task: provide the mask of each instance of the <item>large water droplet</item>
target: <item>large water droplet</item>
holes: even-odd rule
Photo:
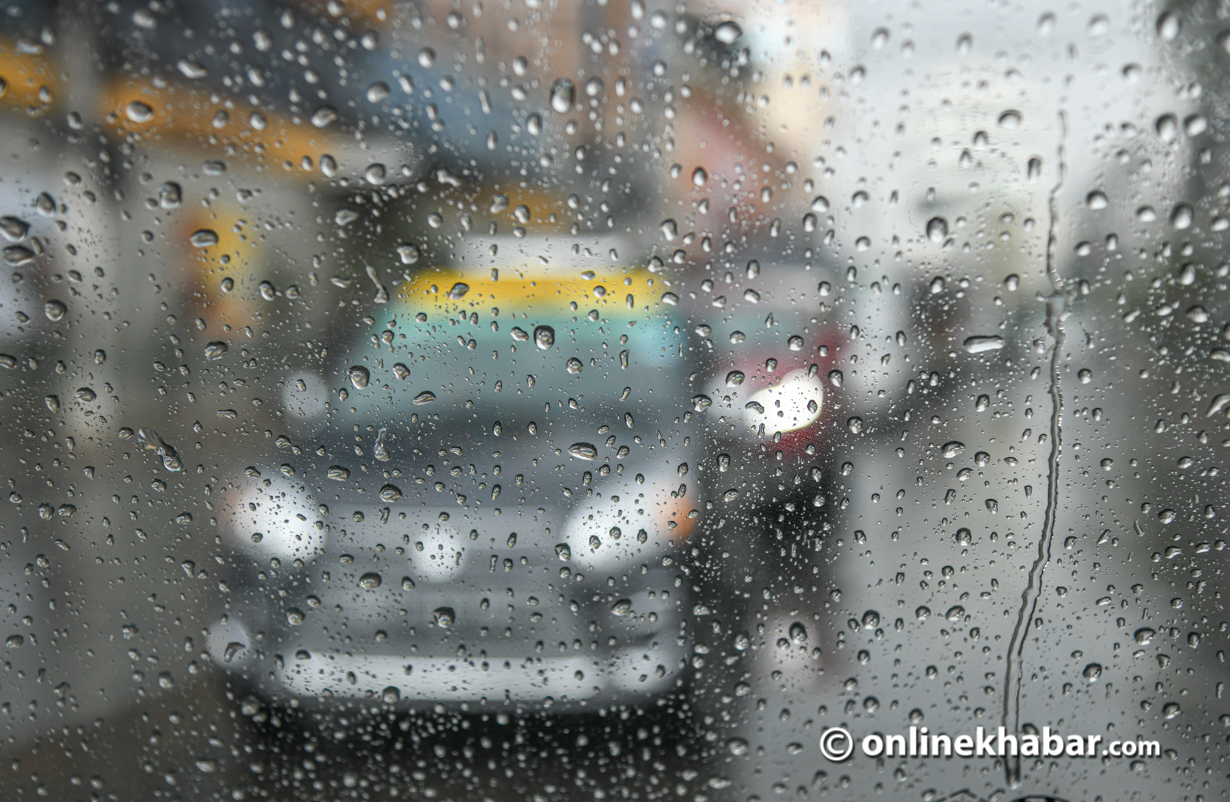
[[[208,360],[213,361],[219,360],[227,353],[228,347],[226,342],[216,341],[208,343],[204,350],[205,356]]]
[[[178,208],[182,202],[182,188],[177,182],[166,182],[161,185],[159,192],[159,204],[162,209],[171,209]]]
[[[377,103],[382,101],[388,97],[390,93],[390,89],[388,84],[383,82],[375,82],[368,87],[366,94],[367,100],[372,103]]]
[[[219,238],[216,232],[211,229],[199,229],[192,234],[189,239],[191,245],[197,248],[206,248],[218,244]]]
[[[416,263],[420,256],[420,250],[416,244],[404,243],[397,246],[396,251],[402,263],[408,265]]]
[[[597,449],[593,444],[583,442],[578,442],[568,446],[568,453],[577,458],[587,460],[595,460],[598,454]]]
[[[382,583],[382,578],[380,574],[373,572],[367,572],[362,575],[359,580],[359,586],[365,589],[372,590],[380,587]]]
[[[353,386],[357,389],[363,389],[368,386],[370,379],[370,373],[368,369],[364,367],[355,365],[349,368],[348,373],[349,378]]]
[[[631,600],[627,599],[620,599],[613,604],[611,611],[615,616],[626,616],[631,612],[632,604]]]
[[[399,500],[403,497],[402,491],[394,485],[390,484],[385,484],[379,492],[379,496],[382,501],[389,502],[395,502]]]
[[[373,447],[373,456],[377,461],[387,462],[390,458],[389,450],[385,440],[387,436],[387,428],[381,427],[379,431]]]
[[[395,704],[400,701],[401,696],[398,688],[390,686],[384,689],[381,693],[381,698],[384,703],[389,704]]]
[[[450,607],[441,607],[433,610],[433,619],[436,625],[442,628],[450,628],[454,623],[456,619],[456,615],[454,609]]]
[[[450,289],[447,294],[447,297],[451,300],[460,300],[467,294],[470,288],[469,285],[462,282],[456,282]]]
[[[534,341],[536,346],[541,350],[548,350],[555,344],[555,331],[551,326],[545,325],[540,325],[535,328],[534,333]]]
[[[963,342],[963,347],[968,353],[977,354],[1001,349],[1005,343],[1000,336],[972,336],[967,338]]]
[[[708,174],[703,167],[697,167],[692,174],[692,181],[695,186],[702,187],[708,182]]]
[[[57,300],[49,300],[44,305],[45,316],[52,321],[58,321],[62,319],[67,312],[67,308],[65,304]]]
[[[553,83],[550,92],[550,106],[557,113],[564,114],[570,111],[575,100],[575,85],[569,78],[560,78]]]
[[[926,231],[928,238],[933,242],[938,244],[943,242],[947,236],[948,232],[948,224],[945,218],[936,216],[930,219],[927,224]]]
[[[731,21],[727,21],[718,25],[715,29],[713,34],[715,39],[719,42],[726,45],[732,45],[742,36],[743,32],[739,25]]]
[[[290,608],[286,610],[286,615],[288,623],[292,625],[299,625],[303,624],[306,618],[305,614],[298,608]]]
[[[319,108],[315,111],[310,119],[312,126],[319,128],[324,128],[335,122],[338,118],[338,113],[336,109],[331,106],[326,105]]]
[[[421,406],[432,402],[436,400],[436,397],[434,393],[430,391],[422,391],[415,396],[412,404]]]
[[[1082,672],[1082,676],[1090,683],[1096,682],[1101,677],[1102,671],[1102,666],[1097,663],[1091,663],[1086,666]]]
[[[950,459],[955,457],[964,452],[966,446],[962,443],[958,441],[951,441],[944,444],[942,448],[942,453],[944,457]]]
[[[145,103],[140,101],[132,101],[127,106],[125,110],[125,114],[130,121],[138,123],[145,123],[151,121],[154,115],[153,109]]]

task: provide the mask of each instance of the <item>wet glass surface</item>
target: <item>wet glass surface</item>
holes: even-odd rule
[[[1230,22],[1219,4],[995,4],[307,0],[0,2],[0,448],[8,502],[0,510],[0,798],[87,800],[600,799],[1211,800],[1228,794],[1223,458],[1230,441],[1230,167]],[[999,729],[1018,738],[1101,737],[1093,754],[868,755],[898,736],[949,739]],[[847,760],[825,756],[834,727],[852,736]]]

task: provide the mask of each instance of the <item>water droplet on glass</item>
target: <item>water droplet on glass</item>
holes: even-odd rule
[[[205,356],[208,360],[213,361],[219,360],[227,353],[228,347],[226,343],[219,341],[215,341],[207,344],[204,350]]]
[[[1159,117],[1155,123],[1155,129],[1160,139],[1165,142],[1173,141],[1178,136],[1178,120],[1176,116],[1172,114],[1166,114]]]
[[[305,614],[298,608],[290,608],[286,610],[286,615],[288,623],[292,625],[299,625],[303,624],[306,618]]]
[[[597,449],[593,444],[583,442],[577,442],[568,447],[568,453],[577,458],[587,460],[595,460],[598,454]]]
[[[712,405],[712,399],[705,395],[701,394],[693,397],[691,401],[693,409],[698,412],[702,412]]]
[[[44,305],[45,316],[52,321],[58,321],[62,319],[67,312],[67,308],[65,304],[57,300],[49,300]]]
[[[808,634],[805,626],[800,622],[794,622],[789,629],[789,634],[790,640],[797,644],[804,644],[808,639]]]
[[[192,245],[197,248],[204,248],[216,245],[219,241],[219,237],[215,231],[211,229],[199,229],[190,236],[189,240]]]
[[[950,441],[952,442],[945,443],[942,448],[942,453],[945,458],[953,458],[964,452],[966,446],[962,443],[958,441]]]
[[[577,357],[570,357],[566,363],[566,369],[569,374],[577,375],[581,373],[583,369],[583,364]]]
[[[430,403],[436,400],[436,395],[430,391],[422,391],[413,398],[413,404],[420,406]]]
[[[390,93],[390,88],[388,84],[383,82],[375,82],[368,87],[366,94],[367,100],[372,103],[378,103],[386,99]]]
[[[740,738],[732,738],[727,741],[727,750],[733,755],[739,756],[747,754],[748,750],[748,742]]]
[[[373,447],[373,456],[377,461],[388,462],[390,458],[390,454],[385,439],[387,435],[387,429],[382,427],[379,431]]]
[[[859,417],[855,416],[849,418],[847,422],[847,427],[850,432],[854,434],[860,434],[863,429],[863,420]]]
[[[967,338],[963,342],[963,347],[969,354],[977,354],[1001,349],[1005,343],[1000,336],[972,336]]]
[[[615,616],[626,616],[631,612],[632,604],[631,600],[627,599],[620,599],[613,604],[611,611]]]
[[[1086,198],[1086,204],[1089,209],[1094,210],[1099,210],[1107,208],[1109,204],[1108,198],[1106,194],[1100,191],[1091,191]]]
[[[926,234],[931,241],[938,244],[943,242],[947,236],[948,232],[948,224],[945,218],[936,216],[930,219],[927,224],[926,229]]]
[[[717,26],[714,31],[713,35],[716,40],[722,44],[727,45],[732,45],[742,36],[743,32],[739,25],[731,21],[725,21]]]
[[[726,377],[726,386],[731,387],[735,387],[741,385],[745,379],[745,375],[743,372],[735,370],[728,373]]]
[[[390,484],[385,484],[379,492],[379,496],[382,501],[389,502],[395,502],[399,500],[403,497],[402,491],[394,485]]]
[[[402,264],[408,265],[416,263],[420,256],[420,250],[417,245],[404,243],[397,246],[396,251]]]
[[[425,68],[429,68],[434,65],[436,58],[436,53],[431,47],[423,47],[418,54],[418,63]]]
[[[998,125],[1006,130],[1015,130],[1020,126],[1022,119],[1021,114],[1014,110],[1009,110],[1004,112],[998,117]]]
[[[357,389],[363,389],[368,386],[370,379],[370,373],[367,368],[360,366],[351,366],[348,371],[348,376],[353,386]]]
[[[389,704],[395,704],[400,701],[401,695],[399,689],[390,685],[381,692],[381,698],[384,703]]]
[[[338,113],[336,109],[331,106],[326,105],[319,108],[313,113],[310,119],[312,125],[317,128],[324,128],[335,122],[338,118]]]
[[[224,650],[223,658],[225,662],[229,663],[242,651],[246,648],[246,644],[233,641],[228,643]]]
[[[159,206],[164,209],[171,209],[178,208],[182,202],[182,188],[177,182],[164,182],[159,189]]]
[[[708,175],[706,171],[703,167],[697,167],[692,174],[692,183],[697,187],[702,187],[708,182]]]
[[[586,94],[590,97],[595,97],[601,94],[605,87],[604,81],[599,77],[595,76],[587,80],[584,87]]]
[[[570,111],[575,100],[575,85],[569,78],[559,78],[551,86],[549,103],[552,109],[559,114],[564,114]]]
[[[327,469],[327,474],[328,478],[338,481],[343,481],[347,480],[350,474],[350,470],[342,466],[332,466]]]
[[[1147,645],[1152,641],[1156,633],[1154,629],[1146,627],[1135,630],[1134,637],[1135,642],[1141,645]]]
[[[1082,676],[1090,683],[1096,682],[1100,677],[1102,673],[1102,666],[1097,663],[1091,663],[1086,666],[1082,672]]]
[[[382,578],[380,574],[373,572],[367,572],[362,575],[359,580],[360,587],[369,590],[377,589],[382,585]]]
[[[447,297],[451,300],[460,300],[467,294],[470,288],[467,284],[460,282],[456,282],[450,289],[447,294]]]
[[[456,617],[454,609],[450,607],[441,607],[433,610],[433,619],[436,625],[442,628],[449,628],[454,624]]]
[[[125,114],[130,121],[138,123],[145,123],[151,121],[154,115],[153,109],[145,103],[140,101],[132,101],[127,106],[125,110]]]
[[[1194,221],[1194,212],[1191,206],[1184,204],[1179,204],[1173,209],[1170,220],[1172,226],[1176,229],[1183,230],[1191,227]]]
[[[548,350],[554,345],[555,339],[555,331],[551,326],[545,325],[541,325],[536,327],[533,334],[535,345],[541,350]]]

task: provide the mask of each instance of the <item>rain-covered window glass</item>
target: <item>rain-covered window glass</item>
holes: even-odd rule
[[[893,799],[925,801],[1226,800],[1228,743],[1225,482],[1230,426],[1230,11],[1211,0],[1124,3],[686,0],[0,0],[0,798],[7,800],[660,800]]]

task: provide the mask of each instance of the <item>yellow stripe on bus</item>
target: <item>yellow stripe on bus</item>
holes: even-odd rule
[[[18,53],[14,43],[0,38],[0,79],[3,83],[3,88],[0,92],[0,108],[19,111],[37,117],[48,112],[57,99],[60,87],[59,74],[50,58],[42,54]]]
[[[568,309],[574,301],[580,314],[592,309],[605,310],[619,309],[628,314],[657,304],[662,291],[661,282],[644,270],[627,271],[605,270],[588,280],[579,276],[559,277],[538,273],[528,276],[519,276],[514,268],[499,270],[498,278],[492,278],[490,271],[467,273],[451,270],[416,273],[397,287],[397,298],[412,304],[441,308],[474,309],[493,307],[512,310],[527,308]]]

